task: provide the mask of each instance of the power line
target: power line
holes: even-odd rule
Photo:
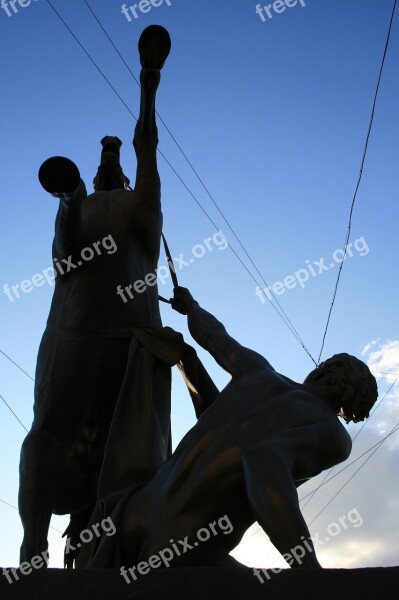
[[[350,482],[355,476],[371,458],[379,448],[381,444],[385,441],[386,438],[379,443],[379,444],[367,458],[360,466],[351,476],[344,484],[334,495],[330,500],[319,512],[312,520],[309,524],[309,526],[318,518],[331,503],[339,494]],[[399,425],[399,421],[391,431],[389,435],[395,432]]]
[[[370,415],[365,421],[354,437],[352,438],[352,442],[354,442],[364,428],[369,422],[372,417],[376,411],[381,405],[384,400],[399,378],[399,373],[398,376],[388,389],[378,404],[374,409]],[[309,503],[313,498],[319,489],[323,486],[327,479],[335,468],[335,465],[328,470],[320,484],[312,491],[308,500],[301,508],[302,512]],[[304,498],[299,501],[300,503]]]
[[[28,434],[28,430],[23,423],[16,414],[10,406],[6,401],[0,393],[0,398],[4,403],[13,415],[18,421]]]
[[[256,265],[228,220],[222,211],[219,206],[190,160],[158,111],[156,109],[156,114],[158,118],[163,125],[175,144],[195,175],[199,182],[225,222],[252,265],[269,291],[285,318],[283,320],[315,364],[316,362],[308,351],[297,331],[290,319]],[[132,71],[121,53],[113,41],[87,0],[83,1],[93,16],[99,26],[131,75],[139,87],[141,87],[139,81]],[[256,284],[260,287],[257,281],[253,278]],[[241,264],[246,268],[240,259]],[[238,259],[238,255],[234,252]],[[277,311],[280,316],[282,315]]]
[[[353,211],[363,174],[363,170],[368,149],[370,135],[374,119],[376,104],[386,56],[389,44],[393,21],[396,9],[397,0],[394,0],[394,4],[392,12],[384,51],[375,93],[369,125],[367,134],[357,183],[352,201],[350,210],[348,227],[344,247],[344,255],[339,267],[337,278],[333,294],[332,302],[329,311],[318,360],[318,364],[320,363],[320,359],[323,351],[326,337],[331,317],[332,311],[335,301],[341,274],[347,251],[351,227]]]
[[[325,481],[324,485],[328,483],[337,477],[343,472],[347,469],[354,464],[369,452],[386,441],[387,437],[388,438],[396,432],[399,431],[399,423],[391,430],[392,431],[388,434],[378,442],[372,446],[343,468]],[[314,492],[310,492],[304,496],[300,501],[305,499]]]
[[[0,353],[2,354],[12,363],[21,371],[30,379],[34,382],[34,378],[30,375],[18,364],[9,356],[3,351],[0,348]]]
[[[394,427],[389,434],[388,434],[378,442],[372,446],[344,467],[334,475],[325,481],[318,487],[321,487],[328,483],[338,476],[347,469],[354,464],[373,449],[383,444],[386,440],[388,438],[395,433],[399,431],[399,421]],[[313,490],[301,498],[298,502],[301,502],[313,494],[314,490]],[[263,529],[259,526],[255,531],[250,534],[247,538],[248,539]]]
[[[60,14],[49,0],[46,0],[49,5],[83,51],[134,119],[137,121],[137,118],[109,80],[76,36]],[[158,112],[156,113],[175,143],[197,177],[229,227],[267,287],[267,283],[246,251],[238,237],[221,211],[187,156]],[[278,301],[271,291],[274,299],[283,313],[282,315],[268,296],[271,305],[296,338],[316,366],[316,362],[308,350],[295,328]],[[159,148],[158,150],[160,154],[201,209],[213,225],[217,231],[221,229],[219,228],[188,187],[167,158]],[[83,0],[128,70],[138,85],[140,84],[94,12],[86,0]],[[256,284],[260,287],[257,280],[250,271],[231,245],[229,246],[241,264]],[[34,378],[30,375],[17,363],[13,359],[0,349],[1,353],[30,379],[34,382]],[[7,407],[17,419],[27,432],[26,428],[2,396],[1,398]]]
[[[4,356],[23,373],[31,380],[34,381],[34,379],[17,363],[7,354],[2,350],[0,348],[0,353]],[[9,410],[22,426],[28,434],[28,430],[21,420],[19,418],[11,407],[1,395],[0,394],[0,398]]]
[[[386,436],[376,444],[372,446],[358,457],[344,467],[337,473],[331,477],[329,477],[335,467],[335,465],[328,470],[320,484],[312,491],[305,495],[303,498],[299,499],[299,504],[308,497],[310,499],[301,507],[301,511],[303,511],[316,494],[319,489],[336,477],[359,460],[369,452],[380,445],[396,431],[399,431],[399,421],[387,436]],[[399,378],[399,374],[396,380],[389,388],[381,400],[368,419],[354,437],[352,441],[356,439],[368,421],[379,407]],[[260,530],[258,528],[250,537]],[[337,493],[331,500],[330,502],[336,497]]]
[[[386,55],[388,47],[397,0],[395,0],[385,49],[377,86],[369,128],[359,176],[351,207],[343,260],[340,266],[336,284],[321,348],[318,361],[320,361],[335,299],[349,239],[353,209],[362,177],[374,115],[379,88]],[[254,262],[225,216],[177,141],[157,111],[158,117],[174,141],[215,206],[233,234],[242,249],[260,277],[268,288],[268,285]],[[101,70],[56,10],[49,0],[46,0],[85,53],[132,116],[137,121],[135,116],[111,83]],[[397,430],[399,422],[384,439],[377,443],[376,448],[372,453],[310,523],[314,522],[318,517],[370,459],[384,441]],[[299,336],[299,335],[275,296],[270,292],[287,320],[287,322],[270,300],[272,305],[308,354],[315,364],[316,363]],[[161,155],[213,225],[218,230],[217,226],[189,189],[163,153],[159,151]],[[32,377],[5,353],[1,349],[0,352],[28,377],[34,382]],[[258,282],[232,247],[230,246],[233,252],[258,286]],[[28,431],[25,426],[0,394],[1,399],[26,431]],[[366,421],[353,439],[358,436],[367,423]],[[1,502],[17,510],[14,506],[0,499]],[[370,416],[370,418],[381,404],[386,394]],[[91,11],[95,15],[87,1],[83,0]],[[123,60],[112,40],[109,38],[115,49]],[[329,479],[326,483],[343,471],[341,471]],[[361,458],[359,457],[351,463],[346,468]],[[390,390],[398,379],[390,386]],[[106,34],[104,29],[98,20],[98,22]],[[137,80],[129,69],[135,80]],[[57,531],[62,532],[52,527]],[[390,373],[386,374],[395,375]]]
[[[130,109],[128,105],[124,101],[115,88],[88,52],[80,41],[67,24],[60,14],[49,0],[46,1],[64,25],[94,66],[111,88],[119,99],[124,105],[129,112],[134,118],[137,122],[137,119]]]
[[[399,376],[399,373],[385,372],[373,372],[377,375],[383,374],[395,376]]]
[[[308,525],[309,528],[314,522],[324,511],[355,476],[370,459],[382,444],[385,440],[390,435],[396,431],[399,431],[399,421],[392,430],[388,436],[376,444],[376,446],[374,450],[360,466],[351,476],[346,482],[334,495],[330,500],[316,516],[312,520]],[[250,537],[259,531],[261,528],[257,529]],[[362,457],[357,457],[356,461],[360,459]],[[370,448],[368,452],[371,450]]]
[[[301,512],[302,510],[302,513],[309,503],[314,497],[318,490],[323,486],[327,479],[335,468],[335,466],[332,466],[326,473],[322,481],[321,482],[309,495],[310,496],[305,504],[301,507]],[[308,497],[306,495],[303,499],[299,500],[299,504],[303,500],[304,499]]]
[[[372,373],[377,376],[378,379],[385,379],[389,381],[393,377],[399,376],[399,374],[397,373],[387,373],[381,372],[379,373],[377,372]]]
[[[5,501],[0,498],[0,502],[14,509],[19,512],[19,509],[13,505]],[[61,534],[63,534],[63,532],[50,525],[49,528],[54,530]]]
[[[389,28],[382,62],[379,75],[373,104],[371,117],[367,135],[357,184],[352,201],[347,234],[344,246],[344,258],[340,266],[332,302],[329,313],[326,327],[318,360],[320,363],[320,358],[322,353],[331,315],[332,309],[334,305],[339,282],[350,234],[353,210],[363,173],[364,166],[367,153],[369,140],[373,123],[376,104],[384,65],[388,47],[397,0],[395,0]],[[228,221],[219,207],[191,162],[162,118],[157,111],[158,116],[203,187],[237,240],[243,250],[267,287],[265,280],[246,250]],[[138,85],[140,85],[130,68],[89,4],[87,0],[83,0],[87,7],[121,59]],[[75,35],[49,1],[47,0],[50,5],[86,54],[114,91],[116,93],[115,89]],[[216,225],[181,179],[168,160],[167,162],[203,211],[217,229]],[[237,257],[246,269],[252,278],[257,282],[250,272],[232,248]],[[276,298],[274,298],[288,320],[292,328],[293,326]],[[117,93],[117,95],[136,120],[137,120],[127,105]],[[166,157],[161,153],[161,154],[166,161]],[[308,353],[311,358],[315,362],[312,356]],[[283,320],[288,325],[287,321]],[[301,345],[306,349],[302,343]]]
[[[372,416],[373,416],[389,393],[399,379],[399,374],[398,376],[395,380],[390,386],[378,404],[374,409],[370,415],[365,421],[352,440],[353,441],[357,440],[356,439],[367,424]]]
[[[89,59],[123,104],[137,122],[136,117],[97,64],[50,1],[46,0],[47,2]],[[274,305],[271,299],[267,296],[269,302],[311,359],[316,366],[316,362],[304,343],[299,334],[288,317],[275,296],[272,291],[270,292],[279,308]],[[162,151],[158,148],[159,153],[200,208],[218,232],[220,229],[185,183]],[[261,286],[229,242],[230,249],[259,288]],[[104,28],[100,25],[110,41],[121,57],[119,52],[106,32]],[[179,146],[173,135],[167,127],[166,124],[162,121],[177,145]],[[198,175],[186,156],[182,150],[181,151],[194,171]],[[264,284],[268,287],[267,283],[261,275]],[[93,15],[95,14],[86,2]],[[122,59],[124,63],[127,67],[127,63]],[[97,23],[100,23],[96,16]]]
[[[301,510],[304,510],[310,501],[321,487],[343,472],[347,468],[348,468],[368,452],[376,446],[372,446],[368,450],[346,466],[335,475],[326,481],[329,476],[335,467],[333,467],[328,471],[320,484],[312,491],[299,500],[299,503],[310,496],[310,498],[307,503],[303,506]],[[357,433],[352,440],[352,442],[355,440],[377,410],[381,405],[383,401],[399,379],[399,375],[398,373],[395,380],[388,389],[381,400],[368,418]],[[0,352],[18,368],[31,379],[33,380],[33,378],[5,353],[0,348]],[[5,404],[26,431],[28,432],[25,426],[2,396],[0,394],[0,397]],[[384,441],[395,431],[391,431],[384,439],[376,444],[377,445]]]

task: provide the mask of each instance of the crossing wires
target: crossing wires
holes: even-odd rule
[[[363,174],[364,167],[368,150],[370,136],[374,120],[375,111],[386,57],[389,45],[394,17],[397,5],[397,0],[395,0],[392,11],[382,59],[373,102],[371,114],[361,161],[360,169],[355,190],[350,207],[349,220],[344,245],[344,252],[342,260],[339,267],[332,300],[330,307],[324,332],[321,347],[317,361],[317,364],[319,364],[324,347],[333,309],[335,302],[342,271],[347,251],[352,222],[353,212]]]

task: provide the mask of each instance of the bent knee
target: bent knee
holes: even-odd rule
[[[22,443],[20,457],[20,470],[21,474],[26,470],[31,470],[34,464],[38,469],[45,469],[47,464],[54,462],[55,458],[60,455],[63,446],[57,438],[48,431],[38,430],[31,430]]]

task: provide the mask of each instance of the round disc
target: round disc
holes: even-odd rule
[[[67,158],[59,156],[48,158],[40,167],[38,177],[43,188],[48,192],[52,194],[69,194],[75,191],[79,184],[80,178],[80,174],[78,169],[74,162]]]
[[[164,27],[157,25],[152,25],[143,30],[140,37],[138,47],[140,56],[141,64],[144,68],[160,70],[171,50],[171,39],[169,33]]]

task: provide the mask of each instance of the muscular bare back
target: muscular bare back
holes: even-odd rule
[[[277,373],[262,356],[242,346],[228,335],[222,324],[201,308],[183,288],[178,288],[175,294],[174,308],[188,315],[190,332],[199,344],[209,351],[221,366],[233,376],[231,381],[182,440],[172,456],[158,471],[153,480],[140,490],[132,493],[125,506],[119,523],[122,534],[122,555],[127,564],[144,560],[169,544],[169,538],[195,540],[196,530],[227,514],[234,527],[234,533],[226,538],[213,538],[206,547],[178,561],[181,566],[186,559],[192,565],[219,564],[240,540],[246,529],[257,520],[276,547],[283,555],[304,539],[309,538],[309,531],[300,511],[296,489],[301,483],[347,458],[351,450],[351,440],[337,416],[341,400],[341,391],[336,391],[331,396],[328,386],[316,384],[308,379],[302,384]],[[302,566],[319,567],[319,563],[309,540]],[[370,380],[370,404],[375,401],[375,388]],[[145,532],[145,545],[139,541],[144,538],[137,531]],[[366,366],[355,358],[360,369]]]

